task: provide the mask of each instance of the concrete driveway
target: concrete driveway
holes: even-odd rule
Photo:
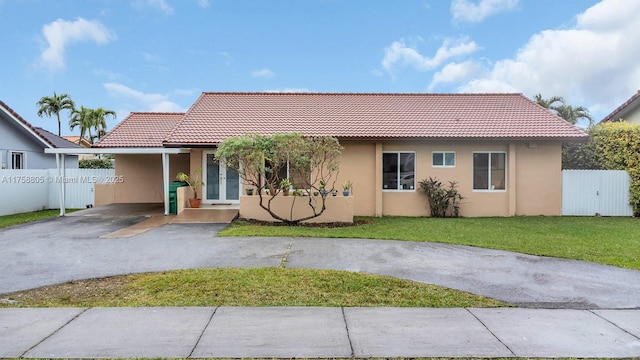
[[[99,237],[146,219],[140,216],[103,216],[71,216],[47,220],[0,230],[0,294],[73,280],[132,273],[187,268],[216,267],[255,267],[278,266],[286,259],[286,267],[337,269],[386,275],[445,286],[531,307],[597,309],[640,308],[640,272],[578,261],[532,256],[501,251],[445,244],[353,239],[295,238],[222,238],[215,235],[226,225],[208,224],[167,224],[133,237],[104,239]]]

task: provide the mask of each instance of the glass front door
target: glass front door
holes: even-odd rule
[[[205,171],[204,177],[205,181],[205,196],[204,201],[208,203],[238,203],[240,191],[240,180],[238,172],[221,164],[215,160],[213,152],[204,152],[203,154],[205,163],[203,167]]]

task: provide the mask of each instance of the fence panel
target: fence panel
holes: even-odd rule
[[[622,170],[563,170],[563,182],[562,215],[579,216],[592,216],[596,214],[604,216],[633,216],[633,210],[629,202],[629,194],[630,178],[627,172]]]
[[[95,184],[114,182],[115,169],[66,169],[64,178],[59,176],[57,169],[17,170],[1,169],[0,174],[0,215],[6,215],[48,209],[58,209],[60,205],[60,186],[64,183],[66,196],[65,203],[67,208],[84,208],[88,205],[94,205],[94,198]]]
[[[22,170],[0,169],[0,215],[4,215],[48,209],[48,197],[47,170]]]

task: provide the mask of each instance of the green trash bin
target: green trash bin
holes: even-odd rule
[[[172,214],[177,214],[177,188],[189,185],[185,182],[181,181],[174,181],[169,184],[169,213]]]

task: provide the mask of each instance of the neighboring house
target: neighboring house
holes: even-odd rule
[[[72,136],[66,135],[68,136],[63,136],[61,137],[73,143],[78,144],[83,148],[91,148],[92,144],[85,138],[81,138],[80,136]],[[78,158],[80,160],[89,160],[94,159],[97,157],[95,155],[85,154],[83,155],[79,155]]]
[[[45,153],[44,149],[61,148],[79,148],[79,146],[41,128],[34,127],[12,109],[0,100],[0,161],[2,169],[45,169],[56,168],[56,155]],[[66,167],[71,168],[78,168],[77,156],[70,156],[66,162]]]
[[[201,192],[205,204],[238,204],[243,185],[234,173],[213,158],[216,145],[228,137],[251,133],[270,134],[296,132],[316,136],[329,135],[337,137],[344,148],[337,185],[349,179],[353,182],[354,215],[380,216],[385,215],[422,216],[429,214],[426,198],[418,190],[418,181],[433,176],[444,182],[455,181],[462,196],[461,216],[560,215],[562,194],[561,145],[567,141],[586,141],[587,134],[520,94],[366,94],[320,93],[203,93],[186,113],[132,113],[96,144],[97,151],[116,153],[115,173],[124,181],[113,185],[110,202],[156,202],[165,200],[168,193],[168,182],[174,180],[177,172],[202,168],[205,185]]]
[[[640,124],[640,90],[638,90],[633,96],[617,108],[603,119],[602,122],[617,121],[622,119],[630,123]]]

